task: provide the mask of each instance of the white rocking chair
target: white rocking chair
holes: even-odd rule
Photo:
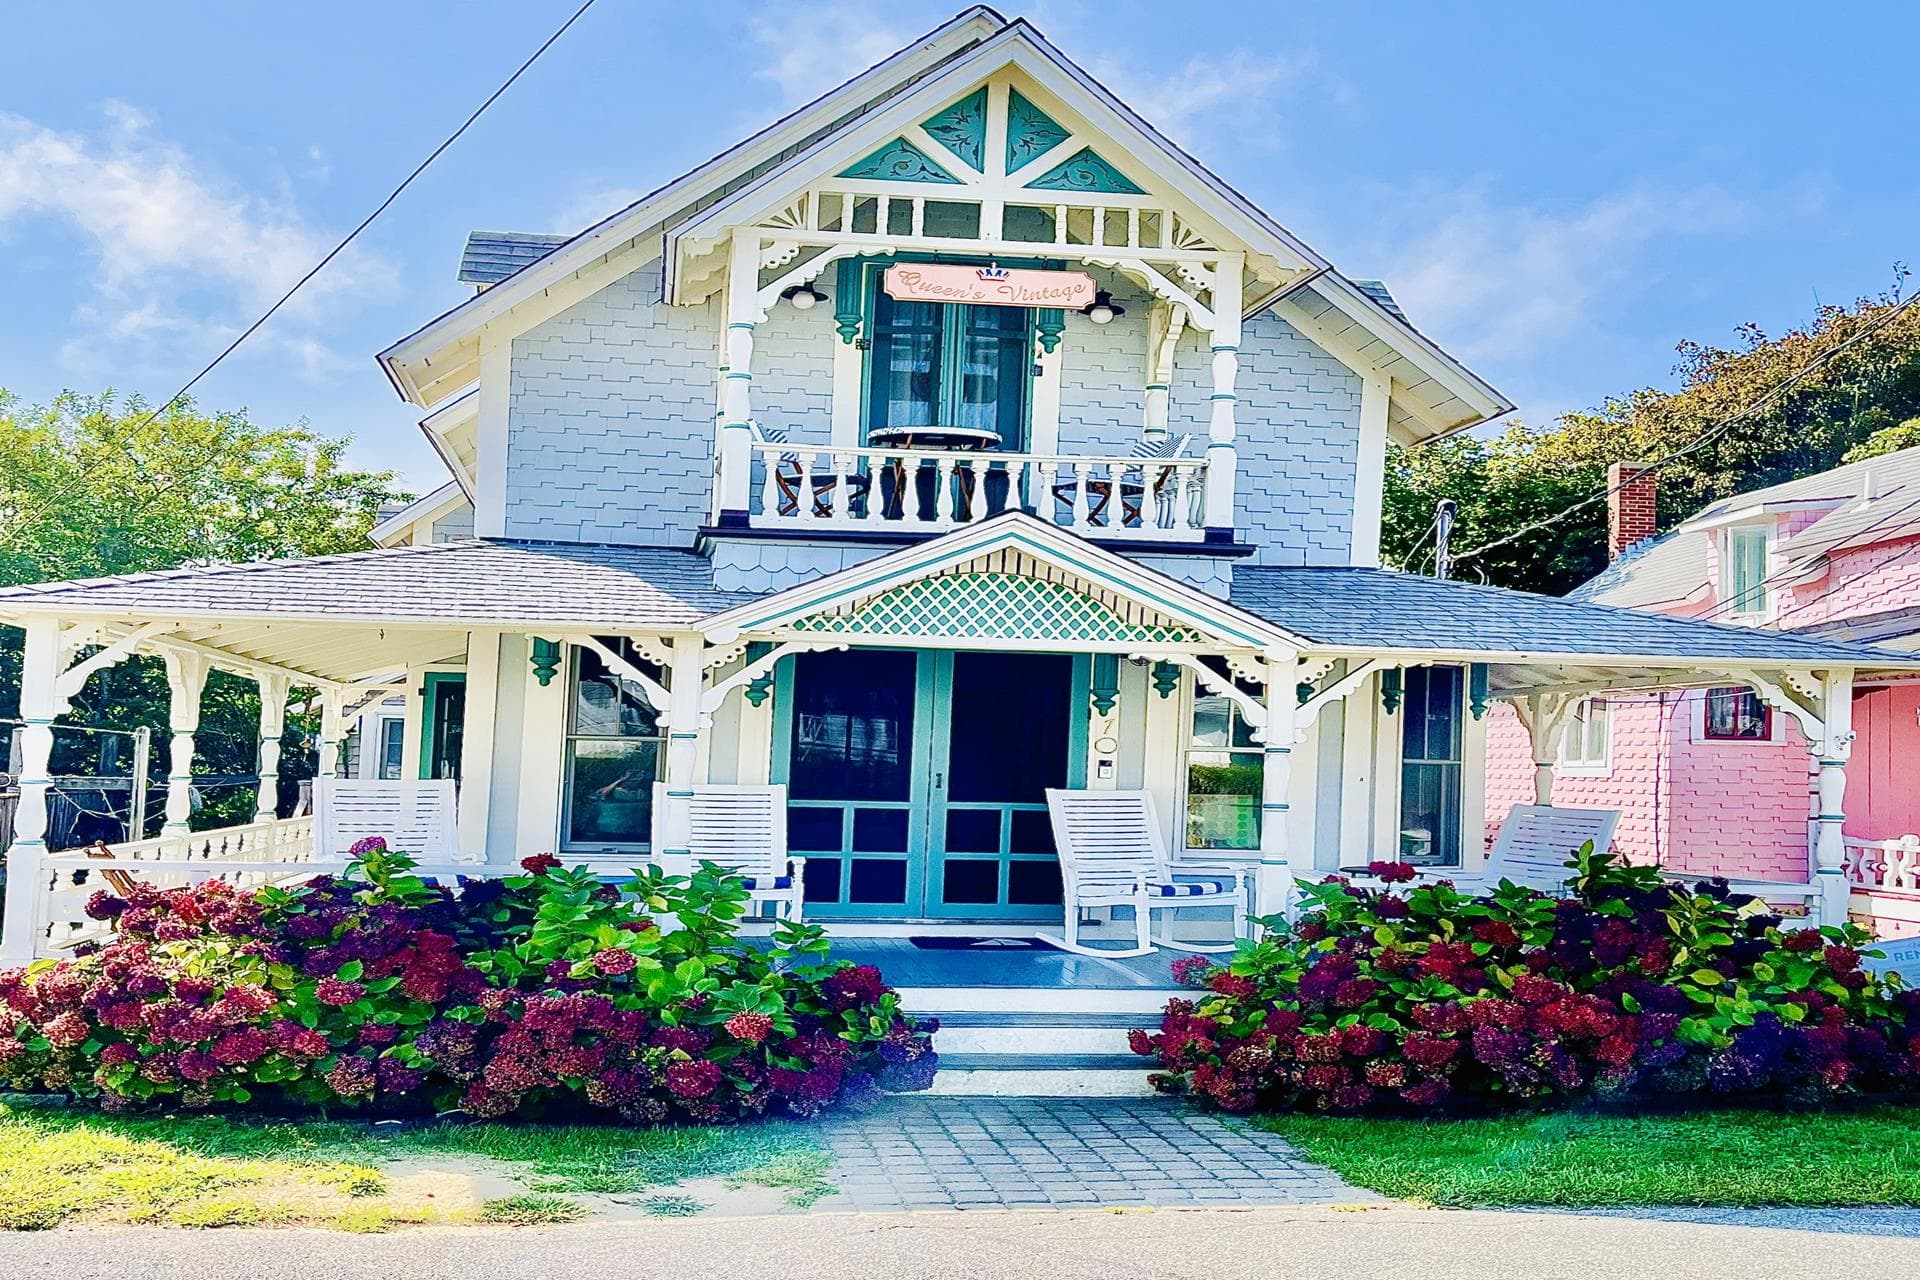
[[[383,837],[389,848],[429,865],[459,862],[455,783],[451,780],[368,780],[322,777],[314,780],[313,795],[314,855],[321,860],[344,856],[354,843],[368,837]]]
[[[1597,850],[1606,850],[1621,816],[1618,810],[1517,804],[1510,810],[1481,869],[1470,876],[1455,868],[1421,868],[1420,879],[1428,881],[1446,879],[1468,894],[1495,887],[1503,880],[1549,893],[1563,893],[1573,873],[1567,862],[1590,840]],[[1358,886],[1367,888],[1394,887],[1364,874],[1347,877]]]
[[[1235,940],[1243,937],[1249,904],[1244,864],[1173,861],[1168,858],[1165,838],[1148,791],[1047,789],[1046,793],[1055,844],[1062,872],[1065,908],[1064,937],[1042,935],[1042,940],[1076,953],[1110,958],[1149,955],[1157,945],[1180,951],[1211,953],[1232,951],[1238,941],[1217,945],[1182,944],[1173,940],[1164,914],[1157,940],[1152,933],[1153,912],[1166,913],[1188,908],[1225,906],[1231,908]],[[1131,906],[1136,926],[1136,946],[1114,951],[1085,945],[1079,941],[1079,915],[1084,908]]]
[[[777,916],[796,923],[802,919],[804,892],[804,860],[789,856],[787,844],[787,798],[785,785],[699,785],[691,788],[692,795],[670,799],[664,782],[654,784],[655,850],[663,849],[662,825],[676,799],[689,807],[688,849],[694,863],[711,862],[743,876],[752,904],[767,903]]]

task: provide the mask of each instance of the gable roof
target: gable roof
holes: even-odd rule
[[[1784,512],[1817,513],[1815,521],[1780,541],[1775,551],[1787,567],[1799,566],[1817,575],[1821,559],[1840,551],[1920,537],[1920,447],[1914,447],[1718,500],[1664,534],[1634,547],[1570,594],[1574,598],[1638,608],[1655,608],[1709,596],[1709,549],[1716,530],[1730,523]]]
[[[1863,668],[1920,667],[1911,657],[1862,645],[1756,628],[1732,626],[1468,583],[1368,568],[1235,566],[1231,598],[1235,604],[1329,647],[1560,658],[1723,659],[1738,665],[1845,665]]]
[[[1512,403],[1408,322],[1383,289],[1361,289],[1337,274],[1322,256],[1157,130],[1021,19],[1011,22],[978,5],[798,112],[529,263],[380,354],[380,362],[404,398],[428,406],[477,377],[477,330],[538,298],[552,302],[561,283],[576,277],[591,290],[619,276],[615,265],[635,249],[651,253],[663,234],[671,265],[678,236],[722,219],[752,199],[769,200],[807,166],[849,159],[840,151],[870,148],[893,115],[947,105],[945,99],[1007,64],[1044,73],[1077,112],[1127,141],[1136,161],[1260,253],[1280,263],[1293,277],[1243,299],[1248,316],[1271,306],[1338,357],[1391,374],[1402,411],[1392,421],[1396,436],[1407,443],[1459,430],[1510,411]],[[669,270],[664,288],[671,300],[675,281]]]

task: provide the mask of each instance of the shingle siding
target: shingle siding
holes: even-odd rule
[[[1067,313],[1059,360],[1059,452],[1063,454],[1128,454],[1140,439],[1144,420],[1144,389],[1147,371],[1147,320],[1152,301],[1141,292],[1118,289],[1113,296],[1127,312],[1103,327],[1075,312]],[[1195,449],[1204,448],[1204,440],[1196,440]]]
[[[1281,318],[1264,312],[1245,322],[1240,346],[1236,414],[1237,483],[1235,511],[1239,539],[1257,546],[1253,564],[1344,565],[1351,562],[1353,500],[1359,445],[1360,379]],[[1170,425],[1175,434],[1191,432],[1202,449],[1207,438],[1211,388],[1211,341],[1205,333],[1183,340],[1176,354]]]
[[[706,308],[667,307],[660,302],[660,269],[657,260],[513,340],[506,498],[506,536],[589,542],[687,546],[706,517],[711,485],[717,334]]]

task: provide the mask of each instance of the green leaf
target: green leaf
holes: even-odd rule
[[[364,972],[364,964],[358,960],[352,960],[340,966],[335,975],[341,982],[354,982],[359,980]]]
[[[1718,985],[1724,981],[1723,975],[1716,970],[1703,968],[1699,968],[1692,971],[1688,976],[1694,982],[1704,986]]]

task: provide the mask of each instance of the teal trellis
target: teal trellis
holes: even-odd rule
[[[1109,715],[1117,705],[1119,689],[1119,656],[1114,654],[1095,654],[1092,660],[1091,703],[1096,713],[1103,716]]]
[[[1490,680],[1490,669],[1487,663],[1472,663],[1469,667],[1469,708],[1474,719],[1479,720],[1483,718],[1490,706],[1489,688]]]
[[[748,682],[744,690],[744,696],[749,703],[756,708],[762,705],[773,695],[775,684],[774,674],[770,669],[767,673]],[[760,660],[772,651],[773,645],[768,642],[749,642],[746,652],[746,660],[749,665]]]
[[[1089,148],[1084,148],[1026,185],[1026,189],[1079,191],[1130,194],[1144,194],[1144,190]]]
[[[941,166],[923,151],[903,138],[897,138],[839,172],[840,177],[959,185],[961,181]]]
[[[1006,148],[1006,171],[1010,173],[1043,155],[1070,136],[1070,131],[1049,117],[1017,91],[1010,89],[1009,96]]]
[[[1384,670],[1381,674],[1381,693],[1382,707],[1387,714],[1391,715],[1397,712],[1401,705],[1403,697],[1402,668],[1394,667]]]
[[[923,130],[958,158],[977,171],[983,171],[986,124],[987,91],[984,86],[972,94],[954,103],[922,123]]]
[[[534,638],[531,643],[530,661],[536,681],[542,687],[548,686],[557,672],[561,657],[560,643],[550,640]]]
[[[1172,661],[1160,660],[1153,664],[1151,675],[1154,689],[1163,700],[1169,697],[1178,689],[1180,678],[1180,666]]]

